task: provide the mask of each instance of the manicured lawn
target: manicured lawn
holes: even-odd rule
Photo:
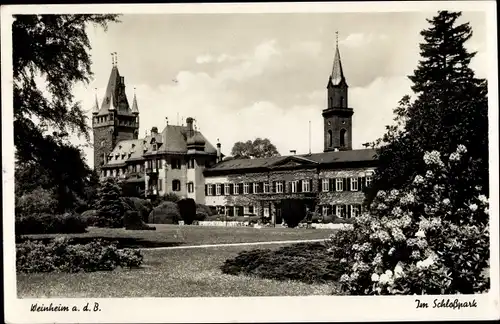
[[[76,273],[17,274],[17,288],[19,298],[85,298],[152,297],[206,297],[265,296],[330,295],[335,288],[331,285],[310,285],[298,282],[283,282],[257,278],[222,274],[219,268],[227,258],[234,257],[239,251],[260,248],[278,248],[281,244],[261,246],[242,246],[160,250],[152,250],[144,251],[145,260],[143,268],[134,270],[117,270],[110,272]],[[229,236],[215,237],[219,232],[211,227],[203,230],[209,230],[211,234],[201,235],[195,230],[187,230],[183,238],[191,244],[234,242]],[[304,238],[291,231],[277,231],[269,230],[258,236],[262,240],[271,240],[274,234],[274,240],[288,240],[292,238]],[[251,231],[236,229],[246,240],[251,240]],[[327,231],[316,230],[326,237]]]
[[[50,239],[61,236],[67,236],[83,243],[94,238],[101,238],[117,240],[121,247],[153,247],[187,245],[194,245],[236,243],[300,240],[328,238],[335,230],[329,229],[318,229],[271,228],[233,227],[184,226],[156,224],[157,231],[132,231],[121,229],[89,228],[87,233],[77,234],[28,235],[27,238],[36,239]]]

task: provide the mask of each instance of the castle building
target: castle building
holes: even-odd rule
[[[198,203],[206,204],[221,213],[230,216],[258,215],[272,218],[274,222],[280,222],[284,212],[304,213],[308,210],[314,210],[323,215],[333,215],[348,218],[361,214],[365,188],[370,186],[376,165],[375,151],[371,149],[352,150],[352,118],[354,110],[348,106],[348,85],[343,71],[339,48],[337,43],[332,70],[328,78],[327,89],[327,106],[322,112],[324,123],[324,151],[320,153],[253,159],[241,159],[223,160],[219,142],[215,149],[201,133],[194,128],[192,118],[186,119],[186,126],[167,125],[160,134],[155,126],[149,135],[138,140],[139,112],[135,95],[130,109],[125,93],[124,78],[119,74],[117,66],[113,65],[106,92],[100,107],[96,99],[93,122],[94,134],[94,165],[103,177],[120,177],[140,190],[144,190],[144,196],[149,197],[174,192],[184,197],[193,198]]]

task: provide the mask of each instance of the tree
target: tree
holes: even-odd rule
[[[280,155],[275,146],[271,143],[269,139],[256,138],[253,142],[249,140],[245,142],[236,142],[233,147],[231,153],[234,158],[244,159],[251,158],[262,158],[269,157],[280,156]]]
[[[366,197],[369,204],[378,190],[387,190],[393,188],[403,188],[409,184],[417,174],[426,169],[422,158],[425,151],[438,151],[444,154],[451,154],[459,144],[468,147],[471,160],[471,169],[474,174],[472,178],[482,189],[482,193],[488,193],[488,117],[487,80],[477,78],[469,65],[476,53],[467,52],[464,45],[472,36],[472,30],[469,23],[457,24],[457,19],[461,16],[460,12],[439,11],[436,17],[426,20],[432,25],[421,32],[425,42],[419,45],[421,58],[415,71],[409,78],[413,82],[412,89],[416,97],[413,103],[409,96],[404,96],[395,112],[396,125],[387,127],[386,135],[370,145],[377,148],[379,164],[374,180],[374,184]],[[467,196],[474,186],[465,185],[463,194]]]
[[[124,207],[121,198],[121,194],[120,187],[114,178],[106,178],[102,183],[98,191],[98,198],[96,207],[98,220],[96,226],[103,227],[123,227],[123,219]]]
[[[43,182],[42,187],[54,186],[59,200],[59,208],[66,209],[72,200],[65,199],[75,191],[81,196],[85,180],[90,179],[91,172],[82,158],[81,150],[69,143],[69,132],[75,131],[89,140],[89,128],[86,121],[85,113],[78,102],[74,102],[72,87],[79,82],[88,83],[92,76],[90,54],[91,47],[86,32],[87,27],[91,24],[98,25],[106,29],[109,22],[117,22],[118,15],[17,15],[13,24],[12,35],[13,44],[14,110],[14,138],[16,162],[29,173],[42,175],[44,179],[33,178],[25,180]],[[22,183],[21,187],[16,185],[16,189],[25,190],[29,185]],[[55,130],[50,134],[46,134],[49,129]],[[40,86],[44,84],[45,89]]]

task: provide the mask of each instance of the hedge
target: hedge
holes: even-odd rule
[[[15,226],[15,231],[16,235],[39,234],[53,234],[62,233],[66,234],[73,233],[82,233],[86,232],[87,222],[84,218],[77,214],[73,213],[68,213],[60,215],[56,215],[45,213],[41,214],[35,214],[16,217]]]

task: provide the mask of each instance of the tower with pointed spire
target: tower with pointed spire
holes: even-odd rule
[[[327,108],[323,110],[322,114],[324,121],[324,152],[339,150],[352,150],[352,121],[353,109],[348,107],[348,86],[344,75],[338,43],[338,31],[336,34],[336,45],[332,71],[329,77],[327,87]]]
[[[96,97],[96,101],[93,110],[92,122],[94,149],[94,169],[99,173],[101,168],[108,160],[109,155],[117,143],[122,140],[137,139],[139,127],[139,112],[135,92],[132,107],[130,107],[125,91],[125,86],[124,77],[120,75],[118,70],[116,53],[112,53],[112,68],[104,96],[100,105]]]

